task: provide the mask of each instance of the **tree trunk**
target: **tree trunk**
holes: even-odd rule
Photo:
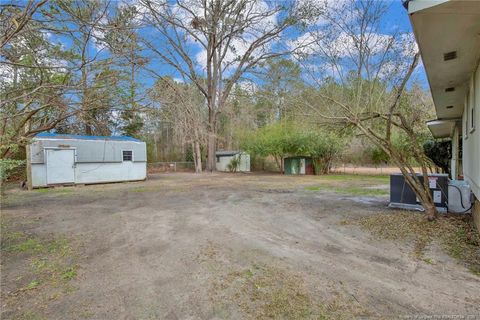
[[[214,107],[210,107],[209,114],[208,124],[207,143],[207,171],[211,172],[216,171],[216,115],[212,108]]]
[[[422,204],[425,210],[426,217],[428,221],[433,221],[437,218],[438,212],[434,203],[428,203],[426,202]]]
[[[207,171],[212,172],[216,170],[216,141],[215,132],[208,131],[207,155]]]
[[[202,165],[201,154],[200,143],[197,141],[195,141],[194,144],[194,148],[195,166],[195,172],[197,173],[201,173],[202,171]]]
[[[282,162],[283,164],[283,159],[279,158],[279,156],[275,155],[273,156],[276,164],[281,173],[283,173],[283,169]]]

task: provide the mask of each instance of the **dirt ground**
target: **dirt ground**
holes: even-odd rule
[[[152,175],[147,181],[141,182],[34,190],[30,192],[10,188],[2,200],[1,319],[304,319],[392,318],[419,315],[472,315],[480,315],[480,278],[433,244],[429,249],[429,261],[419,259],[412,254],[412,242],[379,240],[359,227],[346,221],[387,211],[388,178],[381,176],[330,176],[326,177],[243,174],[202,174],[177,173]]]

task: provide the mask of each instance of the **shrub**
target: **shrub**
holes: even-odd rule
[[[239,169],[240,163],[240,157],[233,157],[230,162],[227,166],[227,169],[231,172],[235,172]]]

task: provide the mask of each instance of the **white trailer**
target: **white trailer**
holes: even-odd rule
[[[99,183],[146,180],[147,166],[146,143],[137,139],[126,136],[88,136],[46,133],[42,133],[35,136],[29,146],[28,166],[32,169],[30,178],[32,187],[44,187],[54,185],[92,184]]]

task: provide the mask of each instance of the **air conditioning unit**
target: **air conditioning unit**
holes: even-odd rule
[[[448,184],[448,211],[454,213],[467,213],[471,212],[472,202],[473,204],[472,194],[470,186],[466,181],[460,180],[450,180]]]
[[[412,189],[407,183],[402,173],[390,174],[390,202],[389,207],[423,211],[424,210],[421,203]],[[428,180],[432,197],[436,207],[439,212],[447,212],[448,194],[448,174],[428,174]],[[420,181],[423,182],[423,175],[417,174]]]

